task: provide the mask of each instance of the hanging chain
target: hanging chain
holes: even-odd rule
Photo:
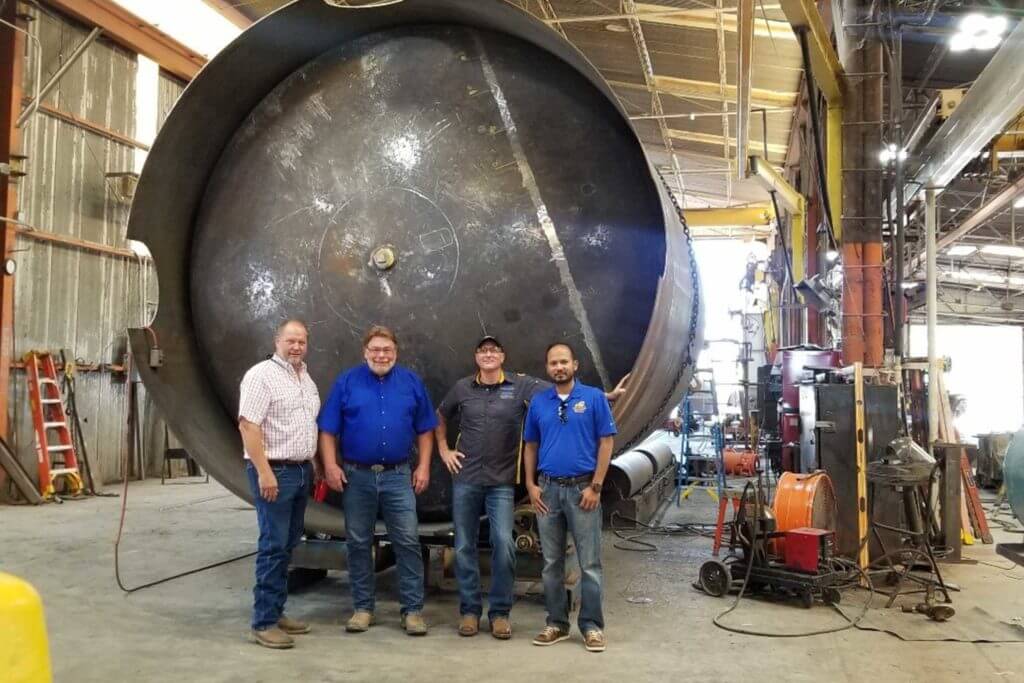
[[[689,262],[689,271],[693,296],[685,354],[668,392],[659,404],[652,417],[619,452],[624,452],[649,435],[652,428],[662,420],[671,402],[676,389],[683,380],[687,372],[695,367],[696,363],[693,346],[695,341],[700,318],[701,298],[701,289],[692,237],[682,208],[660,170],[655,169],[659,178],[674,207],[682,226],[685,237]],[[690,390],[688,382],[683,396]]]

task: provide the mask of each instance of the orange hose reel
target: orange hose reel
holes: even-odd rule
[[[838,516],[837,501],[831,480],[825,471],[817,471],[809,474],[799,474],[791,472],[784,472],[778,481],[773,506],[773,511],[776,521],[776,531],[782,532],[805,527],[835,531],[837,526]],[[775,539],[777,553],[782,551],[782,539]]]
[[[757,470],[757,453],[753,450],[727,448],[723,450],[723,458],[726,475],[750,477],[756,476]]]

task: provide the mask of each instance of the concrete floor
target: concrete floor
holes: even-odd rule
[[[731,603],[702,595],[690,588],[700,563],[709,555],[710,541],[695,537],[657,537],[658,553],[635,553],[613,549],[614,536],[607,531],[604,547],[608,652],[587,654],[579,637],[550,648],[536,648],[528,642],[545,617],[540,600],[520,600],[513,613],[515,638],[505,643],[483,635],[468,640],[455,634],[457,599],[453,593],[429,593],[425,615],[433,628],[427,638],[409,638],[400,631],[391,570],[379,578],[378,625],[367,634],[349,635],[341,629],[351,605],[345,573],[335,573],[313,589],[290,597],[289,614],[311,621],[315,630],[290,651],[269,651],[246,642],[253,563],[250,558],[126,596],[114,585],[112,544],[121,500],[101,498],[36,508],[0,507],[0,569],[29,579],[43,595],[56,681],[189,681],[516,680],[653,680],[910,681],[1024,681],[1024,643],[978,644],[948,642],[905,642],[887,634],[854,630],[806,638],[764,638],[731,634],[712,626],[711,618]],[[216,484],[165,486],[149,481],[132,485],[121,562],[126,584],[133,585],[254,550],[255,522],[253,510]],[[946,575],[964,589],[953,597],[959,614],[947,629],[961,636],[982,618],[1008,621],[1024,615],[1024,571],[995,556],[992,546],[973,546],[968,555],[991,565],[948,566]],[[823,605],[810,609],[745,600],[728,622],[754,629],[803,630],[843,624],[840,616]],[[665,521],[710,521],[713,508],[702,493],[668,514]],[[937,632],[921,615],[890,615],[910,636]]]

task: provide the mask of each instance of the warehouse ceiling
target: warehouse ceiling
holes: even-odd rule
[[[769,200],[765,191],[753,181],[736,179],[736,93],[738,56],[736,0],[649,0],[642,2],[615,0],[506,0],[541,19],[575,45],[602,73],[628,112],[650,156],[683,196],[687,207],[741,206]],[[777,2],[758,0],[755,4],[755,30],[752,86],[751,153],[765,155],[775,166],[781,166],[786,157],[802,73],[799,45]],[[231,4],[253,21],[286,4],[288,0],[257,0]]]

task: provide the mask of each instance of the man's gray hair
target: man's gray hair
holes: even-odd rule
[[[274,338],[275,340],[279,339],[288,325],[293,324],[300,325],[306,332],[308,338],[309,335],[309,329],[307,324],[302,320],[294,318],[290,318],[280,323],[276,328]]]

